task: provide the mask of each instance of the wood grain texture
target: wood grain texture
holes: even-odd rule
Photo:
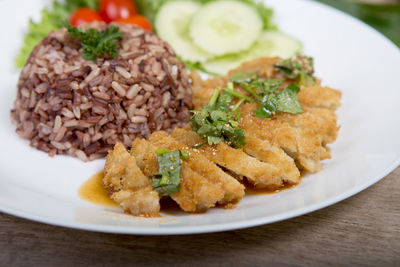
[[[400,167],[380,182],[357,195],[330,207],[299,217],[281,222],[263,226],[228,232],[199,235],[179,236],[141,236],[119,235],[79,231],[32,222],[4,214],[0,214],[0,266],[86,266],[135,265],[214,266],[228,265],[259,266],[263,265],[282,266],[360,265],[365,266],[400,266]]]

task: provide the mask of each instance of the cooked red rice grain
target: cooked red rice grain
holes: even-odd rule
[[[189,116],[188,110],[192,109],[191,98],[191,83],[182,63],[178,60],[169,45],[152,33],[132,25],[119,25],[125,37],[121,42],[117,59],[99,59],[96,63],[84,60],[79,42],[71,38],[64,29],[52,32],[35,48],[21,73],[18,83],[18,92],[11,115],[12,120],[17,126],[17,133],[23,138],[29,139],[32,146],[47,153],[51,156],[58,154],[69,154],[85,161],[104,157],[116,142],[123,142],[128,148],[135,137],[147,137],[155,130],[168,130],[178,127],[182,127],[188,122]],[[103,29],[107,26],[98,22],[82,26]]]

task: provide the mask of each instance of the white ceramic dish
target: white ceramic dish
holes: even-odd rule
[[[38,16],[41,8],[46,1],[24,1],[21,11],[21,1],[2,0],[0,4],[0,26],[2,35],[0,73],[0,138],[1,142],[0,157],[0,211],[36,221],[68,227],[104,232],[138,234],[180,234],[214,232],[254,226],[279,221],[310,212],[333,204],[359,192],[384,177],[400,163],[400,106],[398,102],[400,95],[399,77],[400,53],[398,48],[376,31],[350,16],[315,2],[302,0],[270,0],[266,3],[275,9],[277,22],[282,30],[299,38],[304,44],[306,53],[315,57],[317,76],[322,77],[323,83],[343,91],[343,105],[339,110],[339,120],[342,127],[337,142],[332,145],[332,160],[324,161],[324,170],[319,173],[306,176],[300,185],[277,194],[248,196],[233,210],[213,209],[204,214],[192,214],[179,213],[172,215],[164,214],[161,218],[145,219],[122,214],[120,210],[98,207],[78,198],[78,189],[83,182],[103,167],[104,160],[87,163],[83,163],[74,158],[59,156],[50,159],[46,154],[30,148],[27,141],[20,139],[14,132],[14,126],[10,123],[9,112],[15,95],[18,72],[13,66],[13,59],[20,46],[23,31],[26,27],[29,16]]]

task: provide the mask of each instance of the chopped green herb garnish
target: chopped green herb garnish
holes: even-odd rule
[[[118,56],[117,50],[119,47],[118,40],[123,38],[123,33],[119,32],[119,28],[115,26],[109,26],[105,31],[99,31],[95,29],[88,29],[84,31],[76,27],[72,27],[71,25],[67,25],[68,33],[74,38],[80,41],[82,45],[83,49],[83,59],[90,60],[96,62],[97,58],[102,57],[106,57],[110,56],[114,58]]]
[[[259,103],[260,107],[253,112],[260,118],[268,118],[272,117],[278,113],[284,112],[293,114],[304,113],[298,100],[297,95],[300,89],[297,85],[293,83],[291,84],[283,90],[280,89],[283,81],[275,79],[265,79],[253,73],[249,73],[247,74],[239,72],[232,76],[232,81],[251,95],[253,102]]]
[[[286,112],[287,113],[296,114],[303,113],[303,110],[298,100],[297,95],[300,89],[296,84],[292,83],[287,87],[283,90],[276,90],[264,95],[261,102],[261,106],[253,112],[259,117],[263,119],[264,118],[268,118],[272,117],[278,113]]]
[[[183,159],[189,159],[189,153],[184,152],[180,151],[179,150],[180,154],[180,157]]]
[[[314,73],[314,69],[313,58],[301,55],[299,55],[294,57],[277,62],[274,66],[277,70],[281,71],[287,78],[292,79],[296,79],[300,78],[300,84],[305,86],[306,81],[311,81],[309,82],[314,83],[313,75]]]
[[[232,106],[234,97],[226,90],[218,91],[220,90],[214,90],[208,104],[202,109],[198,111],[194,111],[194,114],[190,120],[191,129],[197,133],[198,133],[201,138],[206,139],[208,144],[211,145],[217,144],[225,140],[231,147],[240,148],[245,144],[245,138],[244,131],[238,127],[238,120],[240,116],[240,111],[239,106],[245,100],[241,99],[239,102]],[[199,144],[199,147],[204,144]]]
[[[164,196],[179,192],[180,180],[181,162],[181,158],[188,159],[189,157],[188,153],[177,150],[173,151],[166,149],[156,150],[159,168],[159,174],[149,175],[153,182],[153,188],[158,192],[160,196]]]

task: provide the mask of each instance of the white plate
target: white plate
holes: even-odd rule
[[[118,210],[96,206],[81,200],[77,194],[80,185],[103,166],[104,160],[88,163],[83,163],[74,158],[59,156],[50,159],[46,154],[30,148],[27,141],[20,139],[14,132],[14,126],[10,123],[9,114],[15,94],[18,74],[13,65],[13,59],[20,45],[22,33],[30,15],[37,15],[44,1],[23,1],[24,9],[20,9],[21,1],[2,0],[0,4],[0,24],[2,36],[0,47],[1,58],[0,97],[0,138],[1,142],[0,157],[0,211],[37,221],[74,228],[106,232],[140,234],[180,234],[212,232],[242,228],[274,222],[307,213],[330,205],[357,193],[381,179],[400,164],[400,87],[399,79],[400,53],[397,47],[373,29],[353,18],[333,9],[311,1],[293,0],[269,0],[267,4],[276,9],[276,22],[282,30],[299,38],[304,44],[306,53],[315,57],[317,75],[323,79],[323,83],[343,91],[343,105],[339,110],[339,120],[342,127],[337,142],[332,145],[332,160],[324,161],[324,170],[319,173],[306,176],[300,185],[277,194],[248,196],[233,210],[213,209],[204,214],[189,214],[181,213],[152,219],[138,218],[123,214]]]

